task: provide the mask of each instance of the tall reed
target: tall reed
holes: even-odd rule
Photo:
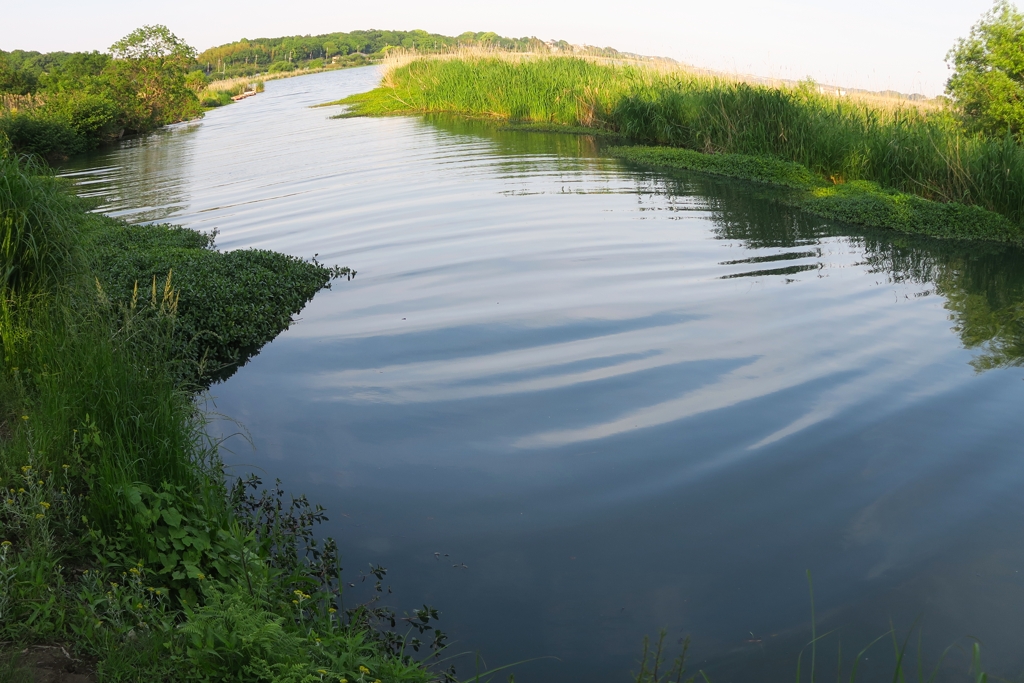
[[[0,289],[34,289],[58,284],[68,274],[76,240],[70,199],[49,172],[30,158],[18,158],[0,145]]]
[[[1011,139],[992,139],[964,132],[953,113],[940,107],[897,102],[883,106],[868,100],[822,93],[813,84],[765,85],[658,65],[586,58],[493,53],[418,57],[400,56],[387,65],[380,89],[348,100],[358,113],[448,112],[607,130],[644,144],[676,146],[709,153],[733,153],[768,156],[801,164],[836,184],[861,179],[933,200],[976,205],[1001,214],[1017,223],[1024,222],[1024,149]]]

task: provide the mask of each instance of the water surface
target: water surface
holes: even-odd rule
[[[775,203],[771,189],[693,174],[655,174],[605,157],[591,138],[497,131],[476,123],[414,118],[330,119],[339,109],[308,106],[373,87],[378,73],[368,68],[267,82],[266,93],[69,165],[82,193],[102,198],[104,210],[132,221],[168,221],[219,233],[220,248],[268,248],[357,269],[358,277],[317,295],[294,326],[213,392],[216,410],[239,421],[253,445],[234,437],[225,456],[239,474],[255,468],[327,507],[352,581],[372,562],[386,565],[399,610],[435,604],[458,651],[479,651],[490,666],[547,655],[558,657],[517,667],[519,681],[624,681],[634,667],[643,636],[665,628],[672,644],[691,634],[693,661],[715,680],[792,680],[796,654],[811,635],[806,570],[813,571],[820,632],[839,627],[847,658],[895,622],[902,634],[919,618],[931,653],[967,636],[981,638],[990,668],[1010,677],[1024,669],[1024,589],[1022,421],[1024,334],[1024,260],[1019,250],[867,232],[802,215]],[[887,647],[869,652],[866,667],[883,666]],[[962,677],[966,660],[952,657],[946,674]],[[215,428],[227,435],[237,428],[224,420]]]

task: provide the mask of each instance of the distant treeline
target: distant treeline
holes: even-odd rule
[[[0,93],[24,95],[34,94],[40,90],[60,90],[70,82],[78,83],[85,77],[94,77],[101,74],[112,58],[109,54],[97,52],[62,52],[41,53],[33,51],[16,50],[9,52],[0,51]]]
[[[209,49],[198,55],[197,60],[202,70],[210,77],[234,77],[266,72],[287,71],[307,67],[315,68],[331,64],[363,63],[383,55],[388,49],[398,47],[425,52],[434,52],[463,46],[486,47],[517,51],[585,53],[611,57],[622,56],[616,49],[585,46],[575,46],[563,41],[543,41],[535,37],[511,38],[500,36],[492,32],[466,32],[457,36],[447,36],[419,30],[407,31],[361,30],[346,33],[342,32],[310,36],[291,36],[275,38],[244,39]]]

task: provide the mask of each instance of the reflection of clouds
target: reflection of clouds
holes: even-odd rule
[[[743,313],[735,310],[731,315],[704,315],[680,322],[494,353],[323,373],[309,379],[315,394],[327,400],[397,404],[461,401],[562,389],[661,369],[685,374],[684,364],[729,365],[732,369],[708,376],[702,383],[670,398],[648,405],[625,404],[614,416],[591,414],[592,423],[524,434],[512,443],[517,448],[547,448],[600,439],[665,424],[807,385],[808,392],[792,409],[804,411],[748,448],[768,445],[835,416],[856,405],[895,392],[919,398],[948,388],[958,380],[928,371],[946,354],[946,348],[925,342],[935,331],[924,323],[911,334],[902,320],[887,318],[865,320],[854,335],[834,335],[826,318],[809,330],[779,323],[758,335],[734,323]],[[841,305],[828,317],[839,319],[858,313]],[[818,390],[812,385],[826,379]]]

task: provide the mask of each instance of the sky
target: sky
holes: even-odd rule
[[[949,72],[944,60],[946,53],[992,5],[992,0],[861,0],[843,3],[819,0],[623,0],[613,3],[602,0],[520,0],[516,2],[386,0],[382,2],[303,0],[295,5],[277,0],[176,0],[172,3],[134,0],[43,0],[36,2],[0,1],[0,50],[103,50],[135,28],[145,24],[163,24],[199,50],[239,39],[369,29],[422,30],[449,35],[470,31],[492,31],[505,36],[563,39],[571,43],[607,46],[634,53],[669,57],[703,68],[785,79],[813,78],[819,82],[872,90],[891,89],[934,96],[942,92]]]

